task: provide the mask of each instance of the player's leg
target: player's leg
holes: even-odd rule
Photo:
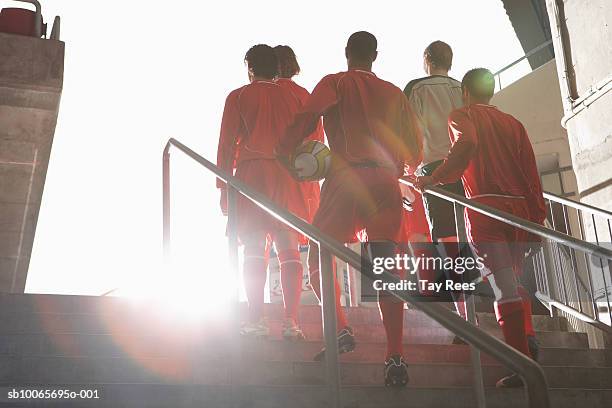
[[[494,272],[487,279],[491,286],[495,297],[494,307],[497,320],[507,344],[513,347],[526,355],[531,356],[525,329],[525,319],[526,315],[523,300],[520,295],[512,264],[509,248],[507,242],[489,242],[473,244],[479,256],[487,255],[485,263],[490,263],[490,270]],[[514,388],[524,386],[521,378],[516,374],[512,374],[501,379],[497,382],[496,387]],[[501,226],[494,222],[493,228]]]
[[[268,260],[266,256],[266,233],[262,231],[260,232],[254,232],[246,236],[240,237],[244,244],[244,252],[243,277],[248,304],[248,318],[241,330],[241,334],[248,336],[267,336],[269,333],[269,329],[264,319],[263,312],[265,283],[267,278],[267,272]]]
[[[493,277],[489,281],[493,289],[496,299],[494,306],[497,319],[503,333],[506,343],[528,356],[532,356],[529,349],[528,340],[525,331],[525,311],[523,301],[518,292],[518,286],[512,268],[505,268],[495,272]],[[495,385],[500,388],[514,388],[523,386],[523,381],[517,374],[514,374],[501,378]]]
[[[303,269],[298,246],[298,234],[288,229],[281,229],[275,233],[274,240],[279,262],[285,312],[285,317],[283,327],[283,338],[290,340],[302,340],[305,338],[301,330],[298,325],[298,313],[300,302],[302,286],[302,279]]]
[[[539,357],[539,344],[537,340],[535,331],[533,326],[532,305],[531,298],[526,288],[519,282],[517,290],[519,295],[522,299],[524,312],[524,326],[528,344],[529,350],[532,358],[537,361]]]
[[[356,201],[351,189],[351,181],[352,175],[351,170],[345,170],[344,174],[338,174],[327,178],[322,188],[320,205],[313,221],[313,225],[326,234],[340,242],[350,242],[354,239],[356,231],[362,229],[356,217],[355,210]],[[355,341],[353,331],[349,324],[341,303],[341,293],[340,286],[336,278],[336,261],[332,259],[334,282],[336,317],[338,334],[337,338],[340,353],[351,352],[355,347]],[[309,277],[310,285],[318,299],[321,300],[321,275],[319,263],[319,245],[310,240],[308,256]],[[314,356],[315,361],[320,361],[324,358],[325,348]]]
[[[371,192],[382,204],[374,214],[363,216],[366,220],[365,225],[369,241],[367,246],[370,257],[394,258],[397,253],[397,243],[401,236],[402,203],[400,190],[397,182],[393,183],[393,178],[388,180],[383,170],[376,170],[369,181],[376,183],[372,187]],[[378,292],[378,299],[379,307],[387,339],[387,353],[385,361],[385,386],[405,386],[409,381],[406,363],[403,358],[403,326],[404,302],[387,292]],[[403,275],[402,271],[393,271],[402,279]]]
[[[458,242],[454,209],[454,204],[441,198],[428,194],[423,194],[423,201],[425,212],[430,228],[431,238],[434,243],[439,243],[439,252],[441,256],[454,256],[458,252]],[[467,319],[465,302],[462,296],[453,294],[453,300],[455,305],[455,309],[462,318]],[[458,182],[440,186],[445,190],[461,196],[465,195],[462,183]],[[437,161],[424,166],[420,170],[421,175],[432,175],[436,168],[444,162],[442,161]],[[452,343],[465,343],[456,336]]]

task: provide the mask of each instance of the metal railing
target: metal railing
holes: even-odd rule
[[[564,179],[563,174],[568,172],[574,179],[575,177],[572,166],[565,166],[554,169],[544,171],[539,173],[541,182],[544,187],[545,183],[544,177],[556,175],[559,184],[560,194],[561,197],[569,197],[576,196],[576,191],[566,191]]]
[[[282,222],[319,244],[322,299],[322,311],[324,342],[327,350],[325,360],[326,383],[329,389],[330,405],[335,408],[341,406],[341,400],[336,331],[334,280],[332,269],[332,255],[346,262],[370,280],[383,278],[395,283],[401,282],[398,277],[387,272],[380,275],[374,275],[369,267],[362,271],[361,256],[286,210],[278,207],[263,195],[251,189],[243,182],[221,170],[215,165],[175,139],[170,139],[163,152],[163,223],[164,253],[167,261],[170,256],[170,147],[175,148],[227,183],[228,193],[228,234],[231,266],[237,274],[238,248],[236,225],[236,200],[239,193]],[[409,291],[394,290],[389,292],[400,300],[410,303],[450,331],[459,336],[476,348],[496,358],[509,369],[517,373],[525,380],[526,386],[525,390],[530,408],[546,408],[550,406],[547,384],[542,368],[534,361],[505,343],[475,326],[439,304],[415,301]],[[462,207],[469,207],[504,221],[509,217],[511,224],[528,224],[524,228],[559,239],[566,239],[562,235],[484,205],[475,204],[463,198],[446,192],[438,188],[429,188],[425,192],[443,197],[456,203],[456,214],[462,213]],[[484,391],[481,383],[475,382],[477,403],[480,408],[484,406]],[[473,367],[477,372],[480,367]]]
[[[501,78],[501,74],[525,60],[541,51],[545,49],[552,44],[553,40],[549,40],[544,42],[528,52],[523,56],[517,59],[504,67],[493,74],[497,79],[498,85],[500,91],[502,89]]]
[[[562,243],[548,241],[534,262],[538,292],[536,296],[550,308],[555,307],[581,320],[607,332],[612,332],[612,311],[611,298],[612,280],[610,259],[594,258],[588,253],[575,248],[568,248]],[[584,241],[589,239],[600,247],[612,241],[612,212],[570,199],[545,192],[544,197],[549,207],[549,224],[552,229],[566,233]],[[585,227],[585,220],[591,224]]]

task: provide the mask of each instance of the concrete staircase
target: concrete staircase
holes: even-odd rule
[[[328,399],[324,381],[323,364],[310,361],[322,345],[320,309],[314,306],[303,306],[299,317],[309,341],[299,343],[284,342],[280,337],[281,307],[267,304],[266,313],[272,324],[272,337],[267,340],[241,340],[235,353],[231,346],[237,327],[222,317],[183,318],[151,302],[133,302],[118,298],[36,295],[0,295],[0,389],[2,393],[25,386],[41,389],[53,386],[75,390],[97,388],[100,399],[15,402],[0,393],[0,406],[153,407],[325,407]],[[348,313],[359,343],[355,352],[341,357],[342,390],[344,406],[357,408],[374,407],[474,407],[468,346],[449,345],[453,335],[420,312],[407,310],[405,321],[405,346],[411,381],[407,390],[392,390],[382,387],[382,362],[385,350],[383,329],[376,308],[352,308]],[[535,324],[542,347],[541,358],[549,383],[554,407],[612,408],[612,350],[589,350],[585,333],[568,333],[565,319],[536,316]],[[493,383],[507,372],[491,356],[482,355],[488,407],[526,407],[523,390],[496,390]],[[500,332],[492,314],[479,313],[481,327],[499,336]],[[232,372],[230,362],[237,357],[239,370]]]

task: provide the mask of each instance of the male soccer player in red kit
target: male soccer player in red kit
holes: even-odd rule
[[[377,40],[371,33],[361,31],[351,35],[345,49],[348,65],[348,71],[326,76],[318,83],[307,102],[288,129],[278,148],[279,157],[290,167],[288,159],[300,142],[315,129],[320,117],[324,116],[324,126],[332,155],[332,164],[322,188],[320,206],[312,224],[341,243],[354,241],[356,233],[365,227],[367,233],[370,251],[376,254],[389,248],[389,242],[398,243],[402,213],[402,199],[397,179],[403,175],[405,165],[414,166],[420,162],[421,142],[414,118],[406,97],[399,88],[378,78],[372,71],[372,64],[377,56]],[[387,336],[387,354],[385,372],[385,385],[404,385],[408,382],[407,368],[402,355],[403,303],[387,293],[379,293],[379,304]],[[339,348],[342,353],[355,348],[354,336],[340,303],[340,290],[336,280],[336,304]],[[309,256],[310,281],[314,291],[320,299],[318,246],[311,242]],[[323,352],[314,358],[323,358]]]
[[[217,163],[219,167],[231,174],[236,169],[235,176],[266,196],[282,207],[305,219],[309,218],[308,198],[300,185],[276,159],[274,149],[281,140],[288,125],[301,105],[299,98],[290,91],[274,82],[278,69],[278,61],[273,49],[269,46],[260,44],[253,47],[246,54],[250,84],[232,91],[227,98],[221,126]],[[249,308],[248,321],[242,326],[241,334],[249,336],[268,336],[269,329],[263,316],[264,290],[267,274],[266,248],[269,240],[274,242],[279,261],[285,308],[285,321],[282,335],[288,339],[303,339],[303,334],[296,323],[302,284],[302,267],[298,250],[299,235],[241,195],[238,202],[238,237],[244,248],[244,264],[243,273]],[[217,185],[221,190],[221,210],[226,213],[227,193],[226,184],[218,180]]]
[[[469,71],[463,78],[462,85],[464,107],[451,112],[448,120],[452,146],[447,159],[429,176],[419,177],[416,184],[421,188],[431,185],[450,183],[462,178],[466,196],[471,199],[537,223],[542,223],[545,217],[545,208],[541,185],[534,154],[526,130],[519,121],[488,104],[494,92],[495,81],[490,71],[480,68]],[[528,345],[527,336],[531,320],[531,312],[522,299],[517,278],[522,273],[525,254],[529,247],[529,242],[538,240],[524,231],[467,208],[466,215],[466,224],[469,239],[477,255],[484,258],[484,263],[492,273],[488,278],[496,297],[495,312],[507,343],[527,355],[533,356]],[[514,387],[523,386],[519,375],[513,374],[498,381],[497,387]]]

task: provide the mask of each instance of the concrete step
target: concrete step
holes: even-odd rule
[[[146,316],[146,320],[151,320],[178,317],[168,315],[167,306],[163,301],[142,300],[138,301],[124,298],[59,295],[30,295],[0,294],[0,311],[8,311],[0,314],[0,321],[4,321],[17,327],[27,328],[32,324],[37,324],[36,320],[29,322],[25,321],[40,313],[49,325],[53,325],[55,319],[61,319],[52,315],[96,315],[97,319],[103,321],[125,319],[126,322],[133,319],[137,321]],[[377,307],[360,307],[356,308],[344,308],[351,324],[373,324],[380,323],[380,315]],[[543,315],[534,315],[534,329],[546,331],[567,330],[567,320],[562,317],[551,318]],[[405,324],[414,327],[442,327],[419,310],[410,309],[405,312]],[[301,305],[298,320],[303,323],[321,323],[321,311],[318,305]],[[281,304],[265,304],[264,313],[271,320],[283,320],[283,309]],[[498,326],[493,313],[478,313],[481,327]],[[11,317],[17,315],[22,322],[21,325],[13,323]],[[246,303],[242,303],[240,309],[243,316],[247,313]]]
[[[231,339],[226,336],[217,338],[205,337],[201,340],[186,337],[150,336],[143,335],[135,336],[126,335],[57,333],[52,335],[42,334],[22,334],[0,335],[0,353],[16,356],[114,357],[136,357],[140,358],[157,357],[175,358],[179,359],[194,356],[207,360],[217,360],[225,358],[232,353]],[[282,340],[242,339],[240,345],[243,358],[261,361],[308,361],[323,346],[321,341],[290,342]],[[612,350],[592,350],[580,348],[541,347],[541,363],[547,365],[604,366],[612,366]],[[406,356],[412,362],[469,362],[469,347],[449,344],[416,344],[407,342],[405,346]],[[386,347],[384,342],[369,342],[359,341],[356,351],[341,357],[346,361],[359,361],[370,362],[382,361],[385,355]],[[545,341],[547,335],[540,334]],[[557,333],[550,336],[558,337]]]
[[[75,358],[53,357],[12,357],[0,356],[0,385],[27,383],[54,384],[121,383],[153,383],[227,385],[232,377],[242,385],[322,385],[324,381],[323,363],[310,362],[258,361],[251,362],[240,361],[240,371],[232,376],[228,362],[209,362],[193,359],[141,358],[137,359],[117,358],[93,358],[85,357]],[[471,383],[471,367],[467,364],[431,363],[408,363],[412,387],[468,387]],[[562,388],[612,389],[612,367],[579,367],[549,366],[544,368],[550,387]],[[377,385],[382,383],[383,363],[364,363],[342,362],[340,368],[343,385]],[[509,372],[499,365],[489,365],[483,364],[485,386],[493,386],[497,380]]]
[[[101,398],[97,400],[70,400],[35,402],[17,402],[0,399],[0,407],[47,407],[52,408],[77,407],[81,408],[98,407],[125,408],[140,407],[157,408],[226,407],[235,402],[235,406],[241,408],[327,408],[329,399],[327,388],[320,386],[243,386],[239,387],[187,385],[133,384],[90,384],[83,388],[98,388]],[[393,390],[378,386],[349,386],[342,388],[342,406],[346,408],[473,408],[475,404],[472,390],[468,388],[409,388],[401,390]],[[591,408],[609,408],[612,397],[612,390],[557,389],[553,388],[549,390],[553,408],[573,408],[577,406],[587,406]],[[487,406],[491,408],[513,408],[527,406],[523,390],[501,390],[487,387],[486,392]],[[71,387],[72,390],[80,390],[80,387]]]
[[[197,344],[204,342],[207,337],[227,337],[238,330],[236,324],[231,328],[231,322],[219,320],[213,321],[209,320],[193,321],[176,319],[169,316],[164,317],[144,315],[137,319],[128,319],[123,315],[116,316],[104,315],[98,317],[88,314],[38,313],[37,314],[11,315],[0,317],[0,335],[23,334],[44,334],[54,337],[59,334],[111,334],[116,337],[143,337],[170,338],[170,342],[177,341],[181,342],[185,339]],[[404,331],[404,341],[413,344],[450,344],[454,337],[452,333],[430,320],[427,326],[419,325],[415,326],[408,316]],[[588,348],[588,339],[586,333],[574,333],[559,331],[540,331],[536,333],[543,347]],[[385,333],[381,322],[364,324],[352,324],[359,342],[385,342]],[[320,323],[302,323],[301,326],[308,339],[315,340],[322,340],[322,327]],[[280,340],[282,324],[279,320],[270,320],[271,338]],[[482,325],[481,328],[501,339],[502,333],[498,325]]]

